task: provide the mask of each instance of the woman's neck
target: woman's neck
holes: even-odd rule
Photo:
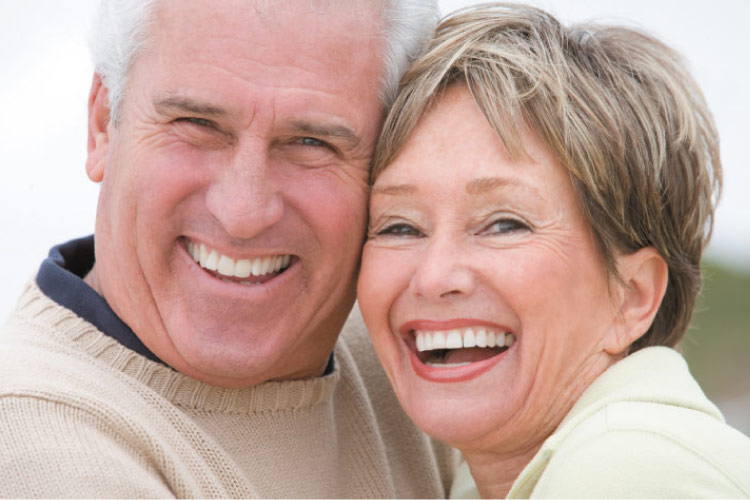
[[[514,482],[518,477],[523,469],[532,459],[541,446],[537,446],[514,454],[501,454],[486,451],[468,451],[462,450],[463,455],[470,469],[481,498],[505,498],[509,492]]]

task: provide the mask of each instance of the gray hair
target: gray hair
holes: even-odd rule
[[[148,40],[149,27],[158,0],[101,0],[89,39],[89,46],[96,73],[101,77],[109,95],[111,118],[114,123],[119,122],[121,102],[123,98],[128,75],[135,57]],[[383,57],[384,67],[381,79],[380,98],[386,108],[390,107],[397,93],[399,80],[413,60],[420,55],[432,35],[439,16],[437,0],[379,0],[383,7],[384,40]]]

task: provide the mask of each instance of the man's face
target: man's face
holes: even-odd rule
[[[251,2],[247,0],[165,0],[160,3],[148,43],[135,60],[127,85],[119,125],[107,124],[99,134],[93,129],[88,171],[93,179],[102,181],[96,228],[96,263],[90,279],[115,311],[156,355],[181,372],[215,385],[247,386],[273,379],[301,378],[320,374],[354,299],[354,285],[366,221],[367,169],[382,116],[378,94],[381,65],[377,15],[366,2]]]

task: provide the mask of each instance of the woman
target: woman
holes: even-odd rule
[[[699,90],[675,52],[643,32],[599,25],[566,27],[539,9],[514,5],[493,5],[460,12],[442,22],[427,53],[409,70],[386,124],[373,165],[370,224],[358,289],[359,303],[380,358],[406,412],[425,432],[462,450],[482,497],[623,497],[750,496],[750,440],[725,424],[719,410],[704,397],[675,348],[688,326],[700,284],[700,257],[709,237],[721,176],[717,131]]]

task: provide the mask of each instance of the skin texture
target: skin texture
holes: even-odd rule
[[[320,375],[354,300],[356,274],[366,223],[367,168],[383,112],[377,94],[381,66],[377,16],[366,2],[336,11],[324,2],[276,2],[164,0],[159,7],[151,40],[136,58],[126,86],[121,123],[110,123],[106,89],[95,76],[90,99],[88,176],[101,184],[96,227],[96,263],[87,280],[151,350],[174,369],[210,384],[232,387],[250,386],[269,380],[302,378]],[[294,256],[290,269],[264,284],[249,286],[219,280],[198,266],[185,250],[186,239],[207,245],[235,259],[290,254]]]
[[[370,223],[358,288],[358,300],[377,352],[405,410],[424,431],[461,449],[484,496],[503,497],[520,471],[592,381],[625,353],[628,345],[645,331],[659,304],[667,278],[663,262],[650,248],[620,259],[626,286],[609,282],[590,231],[582,215],[568,174],[532,131],[521,134],[526,154],[512,160],[464,86],[454,86],[428,111],[393,163],[384,170],[373,186]],[[517,336],[515,344],[488,370],[462,381],[460,368],[453,379],[438,382],[419,376],[413,367],[403,329],[413,320],[495,324]]]

